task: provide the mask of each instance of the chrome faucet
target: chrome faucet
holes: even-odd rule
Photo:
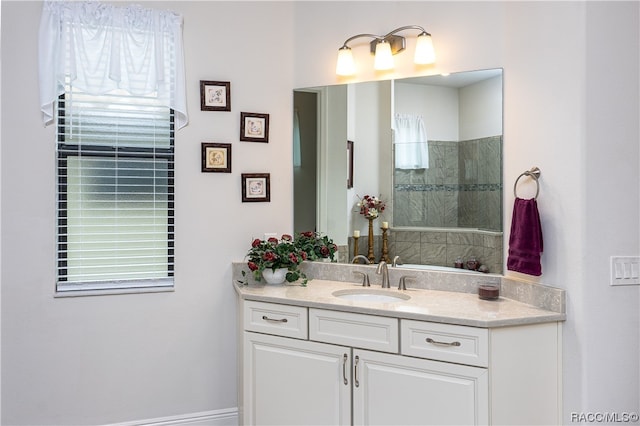
[[[363,255],[358,255],[353,257],[351,263],[356,263],[356,260],[361,259],[363,259],[365,264],[370,264],[368,258]]]
[[[370,287],[370,282],[368,274],[358,271],[353,271],[353,274],[358,274],[362,275],[363,279],[362,284],[363,287]]]
[[[377,274],[382,274],[382,288],[390,288],[389,281],[389,276],[387,263],[384,261],[380,261],[377,268],[376,273]]]
[[[409,279],[413,279],[416,277],[412,276],[401,276],[399,283],[398,290],[407,290],[406,285],[406,280]]]
[[[396,267],[398,265],[402,265],[402,261],[400,260],[400,256],[396,255],[393,259],[392,264],[393,267]]]

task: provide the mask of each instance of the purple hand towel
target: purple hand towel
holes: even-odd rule
[[[540,276],[542,272],[540,259],[543,248],[542,229],[537,204],[535,199],[524,199],[516,198],[514,204],[509,243],[509,251],[507,263],[507,269],[514,271],[536,276]]]

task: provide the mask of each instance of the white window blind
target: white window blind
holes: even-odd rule
[[[174,145],[173,110],[163,105],[154,97],[134,96],[120,90],[107,95],[92,95],[84,93],[68,84],[58,102],[58,168],[58,291],[93,290],[120,288],[165,287],[173,285],[174,261]]]

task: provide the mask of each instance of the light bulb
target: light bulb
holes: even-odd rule
[[[353,57],[351,49],[347,46],[343,46],[343,47],[339,49],[337,62],[336,69],[336,74],[343,76],[350,76],[355,74],[355,66]]]
[[[386,70],[393,69],[394,67],[393,57],[392,56],[390,43],[383,40],[377,43],[375,52],[374,67],[377,70]]]
[[[414,62],[417,64],[431,64],[435,62],[435,53],[431,37],[428,33],[424,32],[418,36],[416,43],[415,51],[414,56]]]

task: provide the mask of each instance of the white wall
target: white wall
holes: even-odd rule
[[[42,127],[38,105],[37,40],[41,3],[2,1],[2,237],[2,424],[102,424],[236,408],[235,294],[231,284],[231,261],[243,259],[253,237],[261,237],[264,232],[290,232],[292,227],[292,173],[291,156],[293,43],[292,39],[292,3],[242,2],[143,2],[146,7],[170,8],[184,15],[184,35],[190,124],[176,133],[176,287],[173,293],[53,299],[55,272],[55,143],[53,127]],[[207,141],[232,143],[232,174],[200,173],[200,143]],[[199,106],[199,80],[231,81],[231,112],[203,112]],[[241,203],[240,174],[244,172],[271,172],[271,203]],[[239,142],[240,111],[270,113],[269,144]],[[266,43],[266,34],[278,43]]]
[[[495,77],[460,89],[460,140],[468,140],[501,135],[503,130],[503,124],[502,120],[503,110],[503,98],[502,77]]]
[[[579,343],[579,355],[567,362],[581,359],[582,371],[582,396],[586,407],[605,408],[619,412],[633,407],[639,412],[640,398],[638,364],[640,360],[640,342],[637,337],[640,323],[639,287],[609,287],[609,270],[605,267],[611,255],[638,254],[640,250],[640,189],[640,103],[638,96],[640,89],[640,10],[640,2],[630,2],[613,9],[604,2],[588,3],[586,8],[587,44],[586,59],[584,63],[585,79],[585,112],[583,168],[581,189],[585,198],[583,208],[585,212],[583,267],[586,272],[584,282],[576,294],[575,309],[580,322],[574,325],[576,330],[574,342]],[[597,341],[605,337],[621,344],[612,350],[604,347]]]
[[[230,283],[230,261],[242,259],[251,238],[266,232],[288,232],[292,226],[291,111],[292,88],[347,82],[334,76],[336,50],[348,36],[365,32],[383,33],[406,24],[424,25],[433,35],[439,63],[433,68],[414,67],[407,54],[397,58],[397,71],[380,75],[364,70],[351,82],[439,72],[504,67],[505,101],[505,189],[524,171],[535,165],[542,169],[540,204],[544,232],[543,277],[512,275],[567,289],[568,319],[564,327],[564,423],[570,423],[570,412],[640,411],[639,319],[640,287],[609,287],[608,282],[608,255],[640,253],[638,87],[639,2],[590,2],[144,2],[149,6],[169,7],[184,14],[190,125],[177,133],[177,265],[176,292],[165,294],[54,299],[54,129],[41,127],[37,105],[36,36],[41,3],[2,1],[2,141],[1,148],[2,260],[2,424],[89,424],[153,418],[227,408],[236,406],[234,295]],[[198,82],[201,78],[232,81],[232,113],[199,112]],[[233,174],[227,175],[201,174],[199,165],[202,140],[233,143]],[[272,172],[272,203],[244,205],[240,201],[240,172]],[[271,113],[270,144],[238,143],[239,111]],[[509,229],[513,193],[505,190],[505,225]]]
[[[459,88],[408,83],[400,81],[395,81],[394,103],[395,113],[406,114],[423,114],[429,140],[454,141],[468,140],[501,135],[503,130],[503,90],[501,77],[494,77],[471,85]]]
[[[348,88],[335,86],[324,90],[326,103],[322,107],[326,120],[321,120],[328,124],[321,130],[329,143],[321,144],[321,175],[324,180],[319,189],[321,193],[319,208],[321,212],[320,217],[326,212],[326,225],[321,219],[318,231],[325,233],[333,238],[335,243],[339,245],[346,245],[346,237],[348,230],[348,225],[345,219],[347,208],[347,195],[346,183],[347,179],[346,160],[346,144],[348,132],[347,114],[348,104]]]
[[[404,114],[422,114],[424,119],[428,139],[442,141],[459,141],[460,120],[459,95],[459,89],[441,86],[434,86],[395,82],[394,87],[394,103],[395,113]]]
[[[373,82],[354,85],[350,85],[349,90],[351,95],[349,101],[352,112],[352,118],[350,122],[350,137],[354,142],[354,188],[347,193],[347,205],[352,207],[348,208],[348,235],[352,235],[353,230],[359,230],[363,240],[368,234],[368,221],[361,216],[356,206],[359,197],[366,195],[377,196],[387,202],[391,200],[390,187],[390,171],[379,168],[390,154],[391,135],[390,114],[390,82]],[[382,212],[374,224],[374,234],[381,234],[380,228],[382,221],[390,221],[386,212]]]

